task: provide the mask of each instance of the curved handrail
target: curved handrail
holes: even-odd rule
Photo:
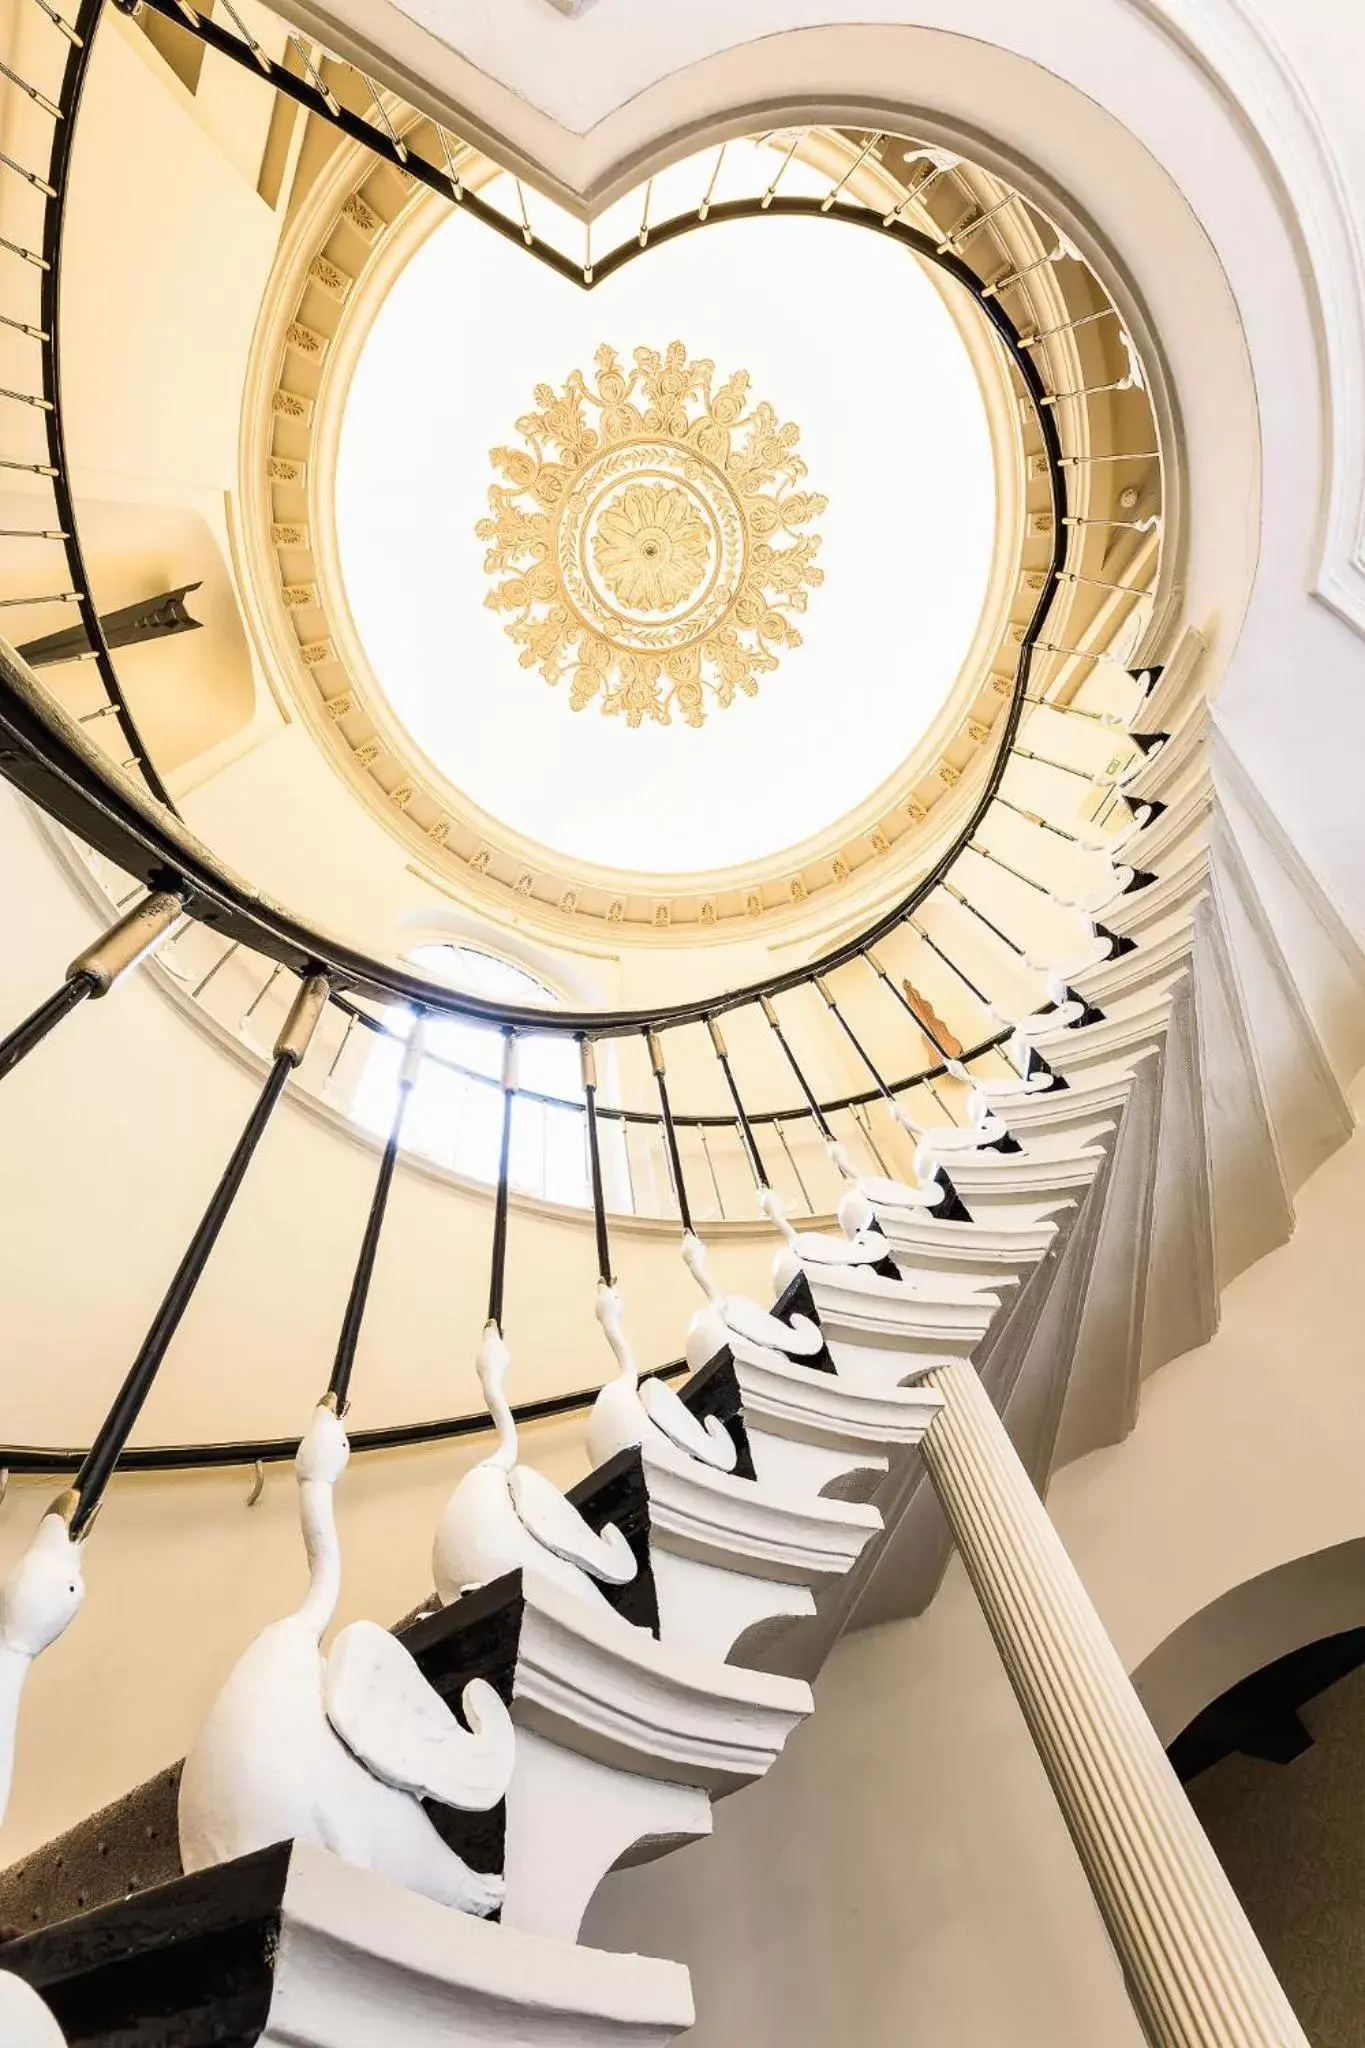
[[[95,32],[105,0],[82,0],[71,33],[58,101],[63,115],[55,123],[47,177],[54,194],[44,207],[43,257],[46,265],[41,282],[40,350],[46,397],[50,402],[44,416],[51,482],[71,583],[96,668],[130,752],[155,799],[174,814],[176,808],[150,754],[120,682],[96,602],[80,536],[74,497],[70,486],[61,391],[60,329],[62,268],[65,244],[66,203],[73,146]]]
[[[119,1457],[119,1471],[209,1470],[248,1465],[288,1462],[298,1451],[298,1438],[267,1438],[198,1444],[130,1446]],[[416,1447],[493,1431],[495,1425],[487,1410],[455,1417],[347,1432],[353,1454]],[[84,1450],[12,1445],[0,1447],[0,1471],[9,1474],[58,1475],[76,1470],[86,1455]],[[515,1422],[520,1425],[589,1409],[601,1389],[594,1387],[514,1405],[512,1411]],[[675,1360],[641,1374],[641,1379],[678,1377],[689,1370],[685,1360]]]
[[[828,220],[881,233],[949,274],[973,299],[1009,357],[1031,400],[1045,454],[1053,519],[1053,554],[1020,646],[1013,691],[983,790],[953,842],[910,891],[862,932],[808,964],[709,997],[650,1009],[549,1012],[467,995],[374,958],[309,924],[229,872],[184,826],[146,751],[125,698],[93,600],[67,476],[60,388],[60,282],[72,146],[94,39],[106,0],[81,0],[63,72],[44,225],[43,366],[51,408],[45,415],[67,562],[102,682],[156,802],[147,803],[63,713],[12,650],[0,643],[0,735],[0,772],[91,846],[151,888],[175,888],[193,917],[301,976],[325,972],[334,988],[519,1032],[609,1038],[695,1023],[802,985],[855,959],[902,923],[941,883],[983,820],[1000,785],[1027,695],[1034,648],[1059,583],[1066,554],[1067,481],[1045,384],[1012,319],[964,259],[901,219],[882,217],[852,203],[783,195],[718,202],[706,214],[660,223],[651,240],[666,241],[704,225],[768,213]],[[356,117],[337,112],[310,84],[272,64],[270,82],[358,139],[382,156],[388,139]],[[589,290],[642,252],[634,239],[605,254],[586,275],[534,237],[530,252]],[[225,29],[202,17],[195,32],[237,62],[248,53]],[[451,198],[450,180],[417,158],[403,158],[407,169]],[[506,225],[497,211],[464,192],[459,198],[501,233]]]

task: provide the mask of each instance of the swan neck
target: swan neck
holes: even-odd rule
[[[500,1384],[493,1380],[486,1388],[487,1404],[496,1427],[498,1448],[486,1462],[509,1474],[518,1464],[518,1443],[515,1423],[510,1405]]]
[[[711,1273],[705,1248],[693,1232],[685,1242],[684,1257],[694,1278],[701,1288],[710,1306],[718,1308],[722,1305],[723,1298]]]
[[[20,1702],[25,1682],[33,1660],[26,1653],[6,1645],[0,1645],[0,1825],[5,1817],[12,1781]]]
[[[631,1349],[619,1327],[607,1321],[604,1328],[607,1339],[619,1366],[618,1383],[632,1390],[638,1388],[639,1380],[638,1367]]]
[[[310,1576],[309,1592],[298,1613],[298,1619],[320,1638],[330,1622],[339,1600],[341,1581],[341,1562],[332,1484],[319,1478],[300,1481],[300,1516]]]

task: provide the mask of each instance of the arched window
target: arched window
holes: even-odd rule
[[[408,1107],[402,1142],[460,1173],[489,1182],[496,1180],[501,1130],[502,1033],[474,1019],[431,1016],[427,1019],[424,1062]],[[569,1204],[582,1204],[587,1194],[580,1063],[576,1042],[562,1035],[524,1033],[518,1041],[517,1098],[513,1114],[510,1179],[517,1189]],[[526,1006],[556,1007],[561,997],[530,970],[466,941],[431,941],[413,948],[406,958],[427,977],[474,996]],[[375,1035],[350,1107],[358,1123],[377,1134],[387,1134],[394,1114],[403,1043],[412,1029],[413,1012],[397,1004],[383,1013],[388,1032]]]

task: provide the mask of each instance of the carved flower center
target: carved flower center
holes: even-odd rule
[[[633,610],[660,613],[669,611],[695,593],[707,571],[710,552],[708,526],[684,489],[674,485],[633,483],[599,513],[592,536],[592,556],[597,573],[616,599]]]

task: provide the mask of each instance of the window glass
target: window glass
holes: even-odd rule
[[[496,1181],[501,1137],[502,1033],[472,1018],[428,1017],[424,1061],[405,1116],[403,1143],[466,1176],[490,1182]],[[513,1187],[559,1202],[582,1205],[588,1198],[582,1085],[577,1043],[567,1036],[526,1034],[519,1039],[517,1070],[518,1093],[513,1112],[509,1175]],[[414,947],[407,959],[426,976],[487,1000],[550,1008],[559,1005],[559,995],[527,969],[465,942],[439,941]],[[365,1128],[387,1135],[394,1115],[404,1042],[412,1029],[413,1012],[396,1004],[383,1013],[388,1032],[375,1035],[353,1099],[351,1112]]]

